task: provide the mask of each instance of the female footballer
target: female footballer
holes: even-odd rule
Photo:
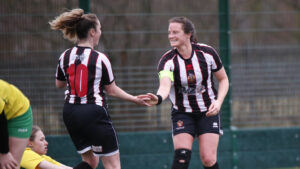
[[[173,142],[175,151],[172,169],[187,169],[191,157],[193,141],[198,137],[200,156],[205,169],[219,169],[217,161],[217,150],[219,139],[219,135],[222,134],[220,119],[220,109],[229,87],[228,78],[218,54],[212,47],[204,44],[197,43],[195,36],[195,31],[194,24],[188,19],[184,17],[174,17],[169,20],[168,37],[172,49],[165,53],[162,57],[158,65],[158,69],[160,85],[156,95],[150,93],[141,97],[148,97],[152,99],[147,103],[152,105],[159,104],[169,96],[173,106],[171,111],[171,115],[173,127]],[[214,86],[213,77],[214,75],[219,83],[218,93]]]
[[[29,137],[31,133],[32,127],[32,112],[28,98],[15,86],[6,82],[6,81],[0,79],[0,169],[19,169],[19,165]]]
[[[143,100],[131,95],[127,93],[116,85],[110,61],[106,55],[93,49],[98,45],[101,34],[101,25],[99,20],[95,14],[84,14],[83,9],[74,9],[63,13],[50,22],[50,25],[53,30],[59,30],[63,32],[65,38],[77,44],[73,47],[66,50],[61,54],[57,68],[56,75],[56,87],[61,88],[67,86],[65,93],[65,102],[63,112],[63,118],[67,129],[78,152],[81,156],[83,161],[74,168],[86,169],[95,168],[98,166],[100,156],[105,169],[120,169],[119,144],[117,138],[116,133],[109,115],[106,103],[106,94],[141,105],[147,105]]]

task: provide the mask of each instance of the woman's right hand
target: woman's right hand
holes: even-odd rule
[[[148,106],[153,106],[157,104],[158,102],[158,97],[155,95],[151,93],[147,93],[147,94],[137,96],[138,98],[143,99],[144,99],[144,102],[146,102]]]
[[[17,162],[10,152],[9,152],[5,154],[0,153],[0,169],[16,169],[18,165]]]
[[[133,102],[139,105],[146,106],[152,106],[147,102],[151,99],[150,98],[144,95],[140,95],[138,96],[134,96],[134,98],[135,98]]]

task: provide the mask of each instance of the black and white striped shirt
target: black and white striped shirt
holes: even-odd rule
[[[163,71],[169,71],[173,72],[174,80],[172,83],[171,89],[169,97],[173,105],[173,108],[182,112],[206,112],[212,102],[216,100],[217,96],[217,91],[214,86],[213,77],[212,72],[215,72],[221,69],[223,66],[219,56],[215,50],[211,47],[207,45],[203,44],[196,44],[192,43],[192,54],[189,59],[185,59],[180,55],[176,49],[171,50],[165,53],[162,57],[159,63],[158,68],[158,72]]]
[[[73,104],[96,104],[102,106],[106,106],[104,86],[110,84],[114,81],[114,76],[112,70],[111,64],[107,56],[102,53],[92,49],[88,47],[83,47],[75,46],[75,47],[68,49],[60,55],[59,61],[56,72],[56,79],[62,81],[67,81],[67,88],[65,92],[65,98],[66,102]]]

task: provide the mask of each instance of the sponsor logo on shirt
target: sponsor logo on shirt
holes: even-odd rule
[[[181,87],[177,88],[178,92],[183,94],[192,95],[196,95],[198,93],[204,94],[202,93],[206,92],[206,90],[205,86],[202,85],[197,87],[196,86],[190,87],[192,86],[185,87]]]
[[[28,130],[27,128],[26,128],[18,128],[18,132],[24,133],[29,131]]]

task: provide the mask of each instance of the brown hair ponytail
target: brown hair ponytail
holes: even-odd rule
[[[80,39],[82,39],[87,38],[89,29],[92,28],[96,29],[97,22],[98,18],[95,14],[84,14],[84,10],[78,8],[67,12],[62,13],[53,20],[49,22],[51,29],[55,30],[59,30],[63,32],[63,35],[65,39],[67,39],[72,42],[76,43]]]

